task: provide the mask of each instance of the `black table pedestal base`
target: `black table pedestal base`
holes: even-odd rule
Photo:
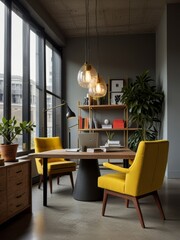
[[[100,175],[100,171],[97,159],[81,159],[79,165],[76,181],[73,194],[74,199],[81,201],[97,201],[102,200],[103,196],[103,189],[97,187],[97,180]]]

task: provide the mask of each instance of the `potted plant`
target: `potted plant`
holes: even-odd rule
[[[164,98],[164,93],[154,85],[154,81],[149,75],[149,70],[145,70],[141,75],[137,76],[135,81],[131,83],[127,86],[123,87],[122,92],[122,97],[121,99],[122,103],[127,105],[129,113],[129,124],[131,125],[135,124],[138,129],[131,134],[128,140],[128,144],[130,149],[136,151],[139,143],[142,140],[153,140],[157,139],[161,121],[161,117],[162,109]]]
[[[14,117],[11,119],[7,119],[4,117],[3,116],[2,121],[0,124],[0,134],[4,139],[4,143],[0,145],[0,150],[1,158],[3,158],[5,162],[6,161],[15,161],[16,157],[17,150],[18,144],[13,144],[14,139],[19,135],[22,135],[24,131],[25,132],[31,132],[35,126],[31,121],[27,122],[28,121],[25,121],[18,123],[15,117]]]

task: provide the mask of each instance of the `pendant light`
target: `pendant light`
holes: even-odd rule
[[[90,84],[89,89],[89,95],[94,99],[100,98],[105,96],[107,92],[107,87],[105,82],[102,77],[101,78],[98,74],[98,79],[97,83],[93,84],[93,83]]]
[[[89,0],[85,0],[85,4],[86,18],[86,34],[85,51],[85,62],[81,68],[80,69],[78,73],[78,75],[77,80],[79,85],[84,88],[89,88],[89,84],[91,83],[95,84],[97,81],[97,72],[95,68],[90,64],[88,63],[89,57]]]
[[[98,76],[97,82],[91,82],[89,86],[89,90],[88,91],[90,96],[95,99],[100,98],[105,96],[107,92],[107,87],[105,82],[102,77],[99,76],[99,73]],[[96,0],[95,13],[95,19],[96,29],[97,45],[97,55],[98,55],[97,57],[99,63],[99,43],[98,38],[97,21],[97,0]]]

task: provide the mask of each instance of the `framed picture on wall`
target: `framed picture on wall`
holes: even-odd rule
[[[113,105],[113,104],[118,105],[122,104],[121,99],[122,93],[118,92],[111,92],[110,97],[110,104]]]
[[[122,79],[110,79],[110,91],[113,92],[121,92],[124,84],[124,80]]]
[[[109,85],[108,98],[108,103],[112,105],[114,104],[118,105],[122,104],[121,100],[122,92],[121,94],[122,90],[122,89],[124,85],[124,79],[110,79],[109,82],[108,87]]]

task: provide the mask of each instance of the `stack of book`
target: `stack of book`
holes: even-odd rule
[[[121,147],[120,141],[119,140],[111,141],[113,140],[108,140],[108,141],[105,145],[105,147]]]
[[[108,141],[104,146],[99,146],[104,149],[104,152],[111,152],[122,151],[123,149],[121,145],[119,140],[115,141],[109,140]]]

